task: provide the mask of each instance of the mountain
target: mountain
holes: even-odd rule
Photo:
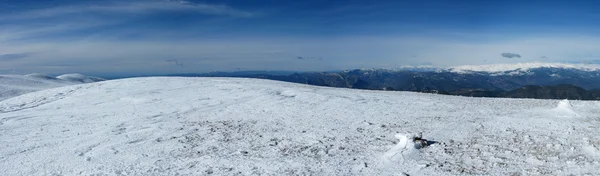
[[[34,74],[22,75],[0,75],[0,101],[13,97],[24,94],[36,91],[52,88],[76,84],[102,81],[105,80],[101,78],[85,76],[80,74],[70,74],[62,75],[57,77],[53,77],[45,74],[35,73]]]
[[[531,63],[500,64],[480,65],[467,65],[451,67],[444,70],[460,73],[479,72],[489,73],[493,73],[497,75],[509,74],[510,75],[528,74],[530,70],[542,68],[557,69],[579,70],[584,71],[600,71],[600,65],[594,64],[580,64],[558,63],[531,62]]]
[[[549,99],[567,99],[590,100],[600,100],[600,91],[596,90],[589,91],[579,87],[573,85],[567,84],[560,84],[562,85],[550,86],[527,86],[504,93],[501,97],[516,98],[526,98]]]
[[[149,77],[106,81],[95,83],[67,86],[30,93],[0,102],[0,175],[581,175],[600,175],[600,157],[600,128],[598,102],[587,101],[476,98],[407,92],[361,90],[323,87],[258,79],[236,78],[205,78]]]
[[[588,90],[595,89],[600,89],[600,65],[580,64],[534,63],[523,63],[521,64],[503,64],[495,65],[463,66],[447,68],[417,67],[405,67],[398,69],[362,69],[334,72],[313,72],[295,73],[287,75],[262,73],[256,74],[230,73],[229,74],[219,73],[206,74],[197,76],[218,77],[222,76],[235,77],[260,78],[321,86],[353,88],[361,89],[378,90],[413,91],[422,92],[437,92],[445,94],[470,96],[503,97],[503,93],[527,86],[552,86],[564,84],[568,84]],[[585,99],[598,99],[597,94],[589,93]],[[541,96],[558,100],[559,96]],[[539,97],[526,95],[521,97]],[[595,97],[587,97],[594,95]]]

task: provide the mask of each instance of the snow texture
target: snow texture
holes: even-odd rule
[[[115,80],[69,86],[35,92],[0,101],[0,175],[277,175],[571,175],[598,175],[600,166],[600,103],[591,101],[569,101],[462,97],[406,92],[373,91],[320,87],[266,80],[231,78],[176,78],[154,77]],[[418,149],[411,139],[422,134],[423,138],[437,143]]]

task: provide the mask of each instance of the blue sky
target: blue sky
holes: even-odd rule
[[[40,72],[54,74],[75,72],[98,75],[166,74],[217,71],[256,70],[290,70],[315,71],[360,68],[391,68],[407,65],[431,64],[441,66],[528,62],[536,61],[549,62],[595,62],[600,59],[600,15],[600,1],[457,1],[425,0],[397,1],[369,1],[363,0],[341,1],[310,0],[304,1],[278,0],[186,0],[13,0],[0,1],[0,74]],[[515,54],[521,57],[502,57],[508,55],[502,53]]]

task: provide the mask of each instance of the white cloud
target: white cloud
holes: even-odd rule
[[[64,5],[14,13],[1,15],[0,20],[18,20],[37,19],[57,17],[69,15],[104,13],[108,14],[119,13],[148,13],[160,11],[188,11],[213,15],[222,15],[240,17],[251,17],[257,14],[236,9],[235,9],[225,5],[203,4],[186,1],[149,0],[132,0],[128,1],[125,0],[121,1],[105,1],[92,3]]]
[[[55,21],[51,24],[32,24],[8,25],[0,26],[0,41],[7,41],[44,36],[59,32],[63,32],[79,30],[84,29],[104,26],[112,24],[116,24],[121,21],[115,20],[91,20],[73,21]]]

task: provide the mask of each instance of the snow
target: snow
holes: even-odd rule
[[[600,71],[600,65],[594,64],[580,64],[558,63],[532,62],[529,63],[502,64],[477,65],[469,65],[457,66],[448,68],[448,70],[458,73],[483,72],[487,72],[500,74],[500,73],[504,74],[503,72],[509,72],[505,73],[511,75],[520,74],[524,73],[532,69],[539,68],[555,68],[576,69],[586,71]]]
[[[195,78],[152,77],[114,80],[69,86],[39,91],[0,101],[0,175],[267,175],[571,175],[600,175],[600,129],[600,103],[592,101],[575,101],[462,97],[408,92],[373,91],[320,87],[266,80],[233,78]],[[418,150],[411,139],[422,134],[422,138],[438,142]]]
[[[569,116],[575,116],[579,115],[573,110],[573,107],[570,101],[565,99],[565,100],[560,101],[555,109],[554,109],[556,114],[558,115]]]
[[[403,155],[402,152],[413,152],[412,147],[415,143],[413,141],[408,139],[412,139],[413,135],[409,134],[405,134],[399,133],[394,136],[400,141],[397,144],[389,150],[383,154],[384,160],[388,162],[395,159],[396,155],[401,157]]]
[[[105,81],[105,79],[97,77],[87,76],[80,74],[65,74],[55,77],[62,80],[70,81],[68,82],[86,83],[90,83],[94,82]]]
[[[105,79],[100,78],[90,77],[79,74],[68,74],[56,77],[53,77],[45,74],[37,73],[25,75],[0,75],[0,101],[23,94],[46,89],[70,85],[83,83],[87,83],[101,81]]]

